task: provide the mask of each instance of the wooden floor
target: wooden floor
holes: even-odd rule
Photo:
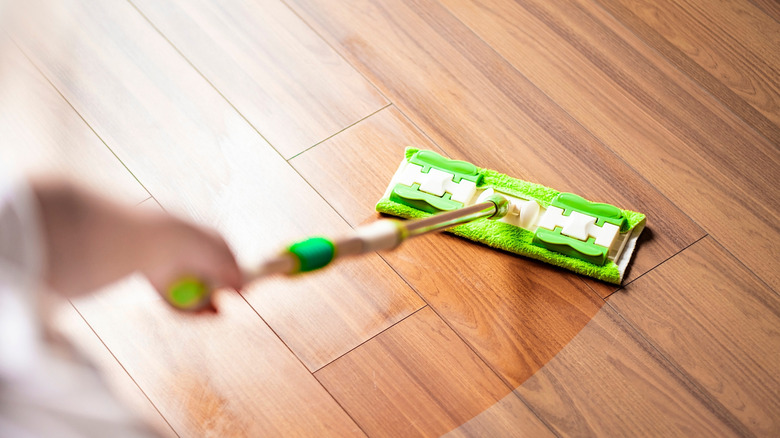
[[[377,218],[373,209],[408,144],[428,148],[518,177],[646,213],[649,222],[624,285],[618,288],[445,235],[419,239],[396,251],[348,261],[320,274],[255,283],[240,294],[220,294],[218,316],[187,316],[168,309],[143,279],[134,277],[65,309],[57,322],[99,366],[116,392],[166,436],[547,436],[779,436],[780,430],[780,7],[775,0],[252,0],[61,0],[32,21],[34,32],[14,31],[4,49],[0,85],[0,147],[15,166],[64,172],[139,208],[161,208],[221,230],[244,263],[252,263],[288,241],[312,234],[339,234]]]

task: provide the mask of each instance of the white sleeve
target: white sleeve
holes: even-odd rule
[[[0,379],[7,380],[25,372],[40,354],[41,329],[39,325],[38,302],[38,294],[44,262],[42,238],[35,198],[27,184],[21,179],[14,180],[7,172],[0,172]]]
[[[156,435],[117,402],[92,368],[61,354],[49,343],[44,335],[39,303],[43,289],[41,280],[45,265],[44,236],[38,211],[37,200],[29,186],[21,179],[14,180],[0,170],[0,436],[36,437],[40,436],[77,437],[150,437]]]
[[[15,180],[5,172],[1,172],[0,177],[0,284],[23,289],[35,288],[39,286],[40,278],[43,272],[45,260],[41,227],[37,210],[37,202],[28,185],[22,180]]]

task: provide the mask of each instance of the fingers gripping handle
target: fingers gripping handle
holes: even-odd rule
[[[174,308],[187,311],[194,311],[203,308],[208,304],[210,297],[210,288],[205,283],[195,276],[185,276],[174,282],[166,291],[165,298]]]
[[[332,262],[336,255],[336,245],[328,239],[320,237],[313,237],[290,245],[280,256],[266,263],[264,267],[273,266],[279,269],[263,270],[265,275],[276,272],[290,274],[313,271],[326,266]],[[174,282],[167,290],[165,296],[166,300],[174,307],[181,310],[190,311],[198,310],[206,306],[210,300],[211,288],[202,280],[194,276],[185,276]],[[258,273],[253,273],[251,277],[259,277]]]
[[[290,275],[317,270],[327,266],[338,257],[392,249],[398,246],[407,235],[406,229],[401,222],[394,220],[381,220],[357,229],[354,235],[334,241],[321,237],[313,237],[293,244],[286,248],[281,255],[267,261],[260,268],[245,275],[248,280],[274,274],[285,274]],[[165,295],[166,300],[175,308],[188,311],[198,310],[206,306],[210,299],[211,290],[205,282],[194,276],[187,276],[179,279],[170,286]]]

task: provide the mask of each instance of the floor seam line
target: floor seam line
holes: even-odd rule
[[[341,59],[354,71],[358,73],[366,82],[370,84],[379,95],[383,97],[388,104],[392,104],[392,100],[371,80],[339,51],[332,45],[328,39],[324,38],[322,34],[315,28],[289,4],[287,0],[278,0],[303,23]]]
[[[397,325],[413,316],[424,309],[429,307],[425,302],[422,306],[385,328],[361,342],[335,358],[322,365],[316,369],[311,371],[312,374],[315,374],[337,361],[345,357],[362,346],[386,332]]]
[[[134,206],[138,206],[152,199],[152,196],[148,196],[148,197],[134,204]]]
[[[303,361],[284,340],[279,334],[266,320],[254,306],[249,302],[244,293],[239,291],[238,294],[242,299],[279,341],[290,354],[303,368],[320,386],[365,435],[368,436],[363,428],[330,392],[324,386],[315,375]]]
[[[459,331],[455,329],[449,321],[441,315],[429,301],[400,274],[392,264],[383,257],[385,256],[379,255],[395,273],[411,288],[435,314],[469,349],[502,383],[510,392],[510,394],[514,394],[537,418],[543,424],[556,436],[560,438],[560,436],[520,395],[516,393],[516,388],[507,380],[477,351],[475,347],[462,336]]]
[[[253,131],[259,135],[262,140],[286,162],[284,156],[260,131],[253,123],[249,121],[247,117],[228,99],[204,73],[175,45],[143,12],[140,8],[135,5],[132,0],[126,0],[158,35],[165,40],[168,45],[202,78],[236,113],[240,118],[250,126]]]
[[[711,235],[705,234],[691,243],[671,255],[645,272],[641,274],[624,285],[622,285],[616,290],[611,293],[606,297],[605,296],[605,301],[617,292],[624,289],[636,281],[653,271],[673,258],[677,256],[689,248]]]
[[[32,59],[17,41],[17,40],[9,35],[9,37],[13,43],[30,64],[63,100],[87,127],[119,162],[125,169],[149,196],[141,202],[148,200],[150,198],[154,198],[154,194],[146,187],[128,166],[97,132],[94,128],[76,108],[70,101],[51,80]]]
[[[308,147],[286,159],[287,162],[289,162],[314,148],[322,144],[355,126],[365,121],[371,117],[381,112],[386,109],[392,105],[392,103],[387,103],[387,104],[365,116],[354,122],[342,128],[336,132]]]
[[[179,434],[162,413],[146,392],[129,372],[124,365],[116,356],[92,326],[74,304],[71,300],[68,300],[69,305],[74,309],[81,319],[87,326],[93,334],[97,337],[100,342],[106,349],[117,364],[121,367],[124,372],[131,380],[136,387],[143,395],[178,438]]]

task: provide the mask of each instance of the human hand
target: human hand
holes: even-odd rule
[[[67,297],[75,296],[87,293],[136,271],[143,272],[157,291],[164,295],[171,283],[184,276],[194,276],[205,282],[211,289],[225,286],[240,290],[243,276],[226,242],[216,233],[167,214],[122,206],[70,183],[60,180],[38,180],[31,184],[38,201],[47,260],[44,279],[52,289]],[[210,300],[204,300],[202,307],[210,307]]]
[[[157,215],[146,228],[154,247],[150,252],[150,256],[141,269],[155,288],[175,307],[190,310],[213,309],[211,293],[215,288],[226,286],[238,290],[242,287],[243,281],[241,272],[230,249],[219,234],[168,215]],[[206,289],[206,296],[198,300],[193,306],[181,307],[177,301],[168,296],[171,286],[176,282],[189,279],[202,284]]]

